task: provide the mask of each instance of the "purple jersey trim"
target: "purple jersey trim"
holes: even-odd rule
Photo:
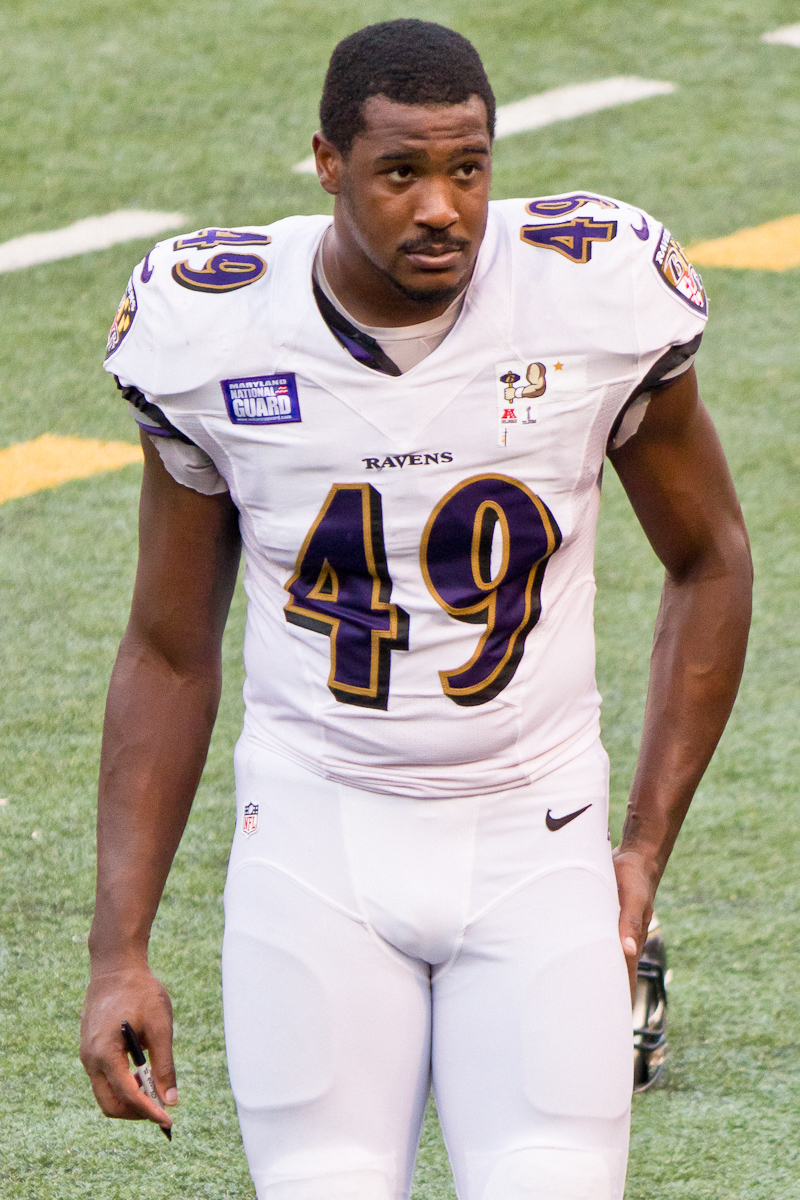
[[[151,436],[163,437],[165,438],[174,439],[176,435],[171,431],[136,420],[138,427]]]

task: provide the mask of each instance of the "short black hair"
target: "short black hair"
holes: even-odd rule
[[[344,155],[350,151],[354,139],[365,127],[363,104],[371,96],[381,94],[398,104],[464,104],[474,93],[485,102],[490,137],[494,136],[496,101],[480,56],[470,41],[461,34],[437,23],[403,18],[370,25],[341,40],[333,51],[324,83],[320,106],[321,129],[324,136]]]

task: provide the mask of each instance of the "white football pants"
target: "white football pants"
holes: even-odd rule
[[[608,759],[600,744],[536,784],[479,798],[423,800],[372,793],[330,782],[242,738],[236,754],[238,813],[226,891],[223,960],[225,1029],[231,1081],[258,1200],[401,1200],[408,1197],[420,1131],[431,1082],[460,1200],[620,1200],[624,1187],[632,1080],[631,1003],[618,932],[618,903],[607,831]],[[242,825],[245,805],[258,805],[257,828],[247,836]]]

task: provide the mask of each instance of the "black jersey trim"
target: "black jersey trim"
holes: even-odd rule
[[[118,377],[114,376],[117,386],[125,400],[129,403],[149,421],[151,426],[142,426],[146,431],[154,436],[168,437],[179,440],[192,447],[195,443],[174,426],[157,406],[148,401],[140,389],[133,385],[122,385]]]
[[[657,391],[670,385],[674,379],[664,379],[696,354],[700,346],[703,334],[701,330],[690,342],[679,345],[673,345],[659,358],[632,392],[618,413],[609,435],[607,445],[611,446],[627,411],[639,397],[649,392]]]
[[[354,358],[368,368],[396,377],[403,373],[398,366],[382,349],[377,341],[369,335],[360,330],[333,305],[315,279],[313,285],[314,296],[321,315],[339,342]]]

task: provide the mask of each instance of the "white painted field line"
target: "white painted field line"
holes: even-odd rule
[[[499,108],[497,114],[496,136],[500,138],[546,126],[550,124],[659,95],[670,94],[676,90],[673,83],[624,76],[557,88]]]
[[[80,220],[60,230],[25,235],[0,244],[0,272],[7,272],[88,252],[107,248],[116,244],[140,237],[151,236],[169,229],[177,229],[186,224],[186,219],[182,214],[130,209],[125,209],[99,217],[92,217]]]
[[[800,48],[800,23],[779,28],[780,29],[762,34],[761,39],[764,43],[787,45]]]
[[[560,87],[499,107],[497,111],[496,138],[502,138],[565,120],[655,96],[670,94],[676,90],[675,84],[667,82],[641,79],[637,77],[622,76],[580,84]],[[312,154],[292,168],[295,174],[316,174],[314,158]]]

